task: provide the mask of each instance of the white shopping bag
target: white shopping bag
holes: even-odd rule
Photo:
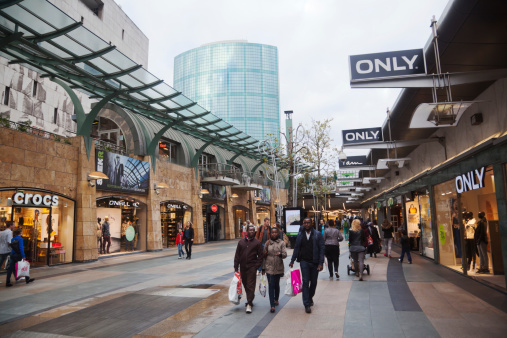
[[[23,260],[17,262],[16,265],[16,277],[29,277],[29,269],[30,267],[29,262],[23,259]]]
[[[231,282],[229,290],[229,301],[237,305],[240,303],[241,296],[242,292],[241,281],[240,273],[239,272],[235,272],[235,274]]]
[[[259,290],[260,294],[264,297],[266,297],[267,282],[267,278],[265,274],[261,276],[259,284]]]
[[[291,297],[295,296],[293,290],[293,288],[291,278],[291,271],[289,270],[285,275],[286,280],[285,295],[287,295]]]

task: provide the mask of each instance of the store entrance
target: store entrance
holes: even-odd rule
[[[177,201],[165,201],[160,203],[161,217],[161,223],[162,243],[163,247],[169,247],[175,245],[176,235],[179,228],[184,229],[184,225],[189,221],[191,221],[192,215],[192,208],[188,205],[184,203]]]
[[[245,207],[241,206],[234,206],[233,209],[234,215],[235,233],[235,237],[237,238],[241,238],[243,230],[243,223],[246,222],[249,213],[249,209]]]
[[[98,251],[104,254],[110,254],[120,252],[138,251],[146,250],[146,205],[139,201],[129,197],[117,196],[108,196],[97,199],[97,223],[103,225],[107,216],[110,230],[110,243],[103,237],[97,236],[98,248],[102,247],[103,250]]]
[[[203,206],[203,217],[204,225],[205,241],[214,241],[221,240],[225,238],[224,228],[225,212],[224,208],[216,204],[209,204]]]

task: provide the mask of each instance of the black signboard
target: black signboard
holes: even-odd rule
[[[349,56],[349,60],[351,81],[358,80],[381,78],[402,77],[413,75],[417,75],[426,74],[426,67],[423,49],[414,49],[412,50],[397,51],[389,52],[358,55]]]
[[[371,142],[383,142],[383,136],[382,129],[379,127],[375,128],[369,128],[349,130],[342,130],[343,145],[353,144],[357,144]]]
[[[103,190],[121,192],[126,192],[138,194],[143,194],[147,195],[149,190],[149,176],[150,170],[149,163],[125,156],[96,149],[96,170],[107,175],[110,179],[100,179],[96,180],[96,190]]]
[[[345,168],[351,168],[364,166],[368,165],[367,162],[367,158],[364,154],[364,156],[348,156],[346,160],[340,160],[340,169]]]

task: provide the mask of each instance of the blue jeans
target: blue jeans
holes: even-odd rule
[[[403,249],[402,247],[402,250],[400,260],[402,262],[404,258],[405,253],[406,253],[408,261],[411,262],[412,262],[411,253],[410,254],[410,249]]]
[[[280,287],[280,279],[282,275],[266,274],[267,275],[268,287],[270,303],[271,307],[275,307],[275,301],[279,301]]]
[[[315,294],[317,284],[318,274],[317,265],[306,261],[301,261],[300,264],[302,277],[303,295],[303,303],[305,307],[310,306],[313,301],[313,297]]]
[[[178,253],[179,257],[182,257],[182,254],[184,257],[183,244],[177,244],[178,249]]]

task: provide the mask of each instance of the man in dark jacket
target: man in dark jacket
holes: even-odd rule
[[[247,229],[247,237],[240,240],[237,247],[234,260],[234,271],[240,271],[242,281],[247,296],[246,313],[251,313],[252,309],[256,282],[256,271],[261,267],[263,258],[263,250],[261,242],[255,238],[255,229],[251,224]]]
[[[301,263],[300,264],[302,276],[303,296],[303,302],[306,313],[311,313],[311,306],[314,306],[313,297],[315,294],[317,283],[318,273],[323,270],[325,246],[321,233],[312,228],[311,218],[305,218],[303,221],[304,232],[300,232],[296,240],[292,257],[289,265],[292,269],[295,260]]]

